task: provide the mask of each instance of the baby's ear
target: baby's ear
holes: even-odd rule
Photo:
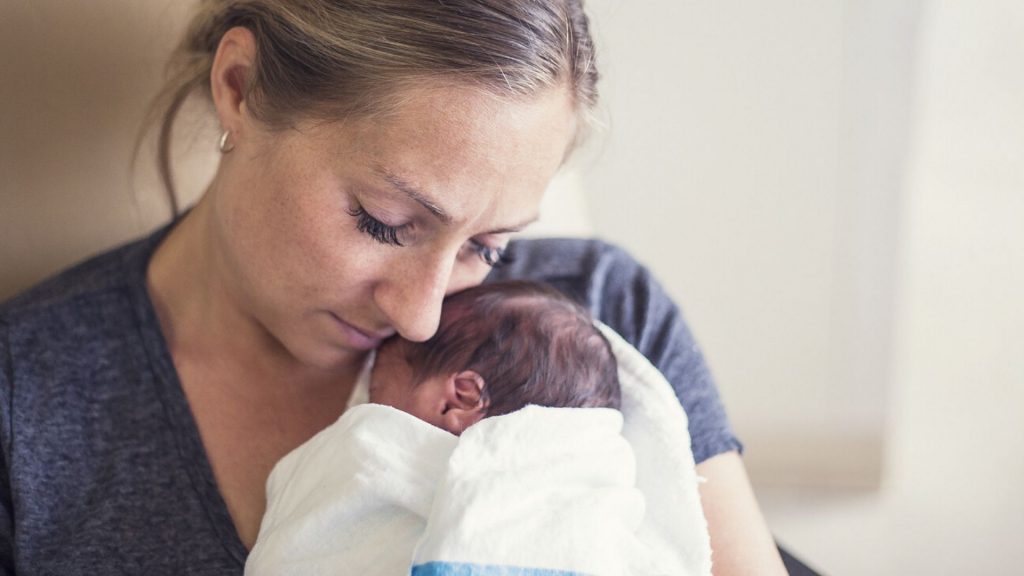
[[[484,389],[486,383],[482,376],[471,370],[465,370],[450,376],[446,384],[446,406],[442,417],[445,429],[457,435],[461,434],[466,428],[482,419],[486,412],[488,403],[484,397]]]

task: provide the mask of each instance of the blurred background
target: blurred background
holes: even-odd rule
[[[1024,4],[1016,0],[718,0],[589,0],[602,71],[602,129],[555,183],[535,234],[596,235],[625,246],[651,268],[681,305],[711,364],[735,427],[747,447],[745,458],[771,529],[780,541],[824,575],[1021,574],[1024,567],[1024,220]],[[169,214],[152,167],[152,141],[146,141],[136,164],[131,164],[134,139],[191,3],[171,0],[0,0],[0,300],[89,254],[136,237],[165,222]],[[176,131],[177,177],[185,204],[199,196],[215,164],[217,129],[201,105],[193,105]]]

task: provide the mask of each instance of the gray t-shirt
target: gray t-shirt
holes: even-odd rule
[[[0,574],[37,575],[113,574],[182,575],[241,575],[247,553],[238,536],[217,485],[145,287],[145,272],[151,254],[170,228],[164,228],[148,237],[93,258],[0,305]],[[667,376],[688,414],[694,454],[698,462],[718,453],[741,448],[731,431],[710,374],[680,314],[648,272],[621,250],[595,240],[524,240],[511,246],[516,262],[491,274],[492,279],[522,278],[548,282],[578,300],[640,350]]]

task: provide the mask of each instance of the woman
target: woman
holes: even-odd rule
[[[585,129],[597,77],[586,19],[578,1],[439,0],[435,1],[211,0],[204,2],[175,57],[176,71],[166,89],[161,141],[167,143],[176,110],[188,95],[200,90],[209,96],[222,130],[220,166],[196,208],[152,236],[84,263],[0,307],[0,412],[4,465],[0,470],[0,573],[240,574],[263,513],[265,480],[276,460],[338,418],[367,353],[392,333],[423,341],[436,331],[442,297],[488,278],[518,277],[548,281],[586,302],[596,315],[628,338],[668,376],[688,413],[713,548],[716,575],[783,572],[758,510],[712,382],[675,307],[642,268],[618,250],[596,242],[523,242],[515,246],[517,262],[491,275],[492,267],[505,261],[509,235],[535,220],[542,192]],[[161,164],[169,175],[165,144]]]

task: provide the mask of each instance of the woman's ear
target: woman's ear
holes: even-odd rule
[[[449,376],[446,382],[445,399],[445,407],[442,416],[445,429],[457,435],[461,434],[464,430],[484,417],[489,403],[486,399],[484,393],[486,383],[482,376],[471,370],[465,370]]]
[[[222,129],[231,132],[235,139],[241,135],[248,112],[245,101],[247,86],[254,69],[257,52],[255,36],[248,28],[236,27],[227,31],[222,37],[212,64],[210,82],[212,98]]]

